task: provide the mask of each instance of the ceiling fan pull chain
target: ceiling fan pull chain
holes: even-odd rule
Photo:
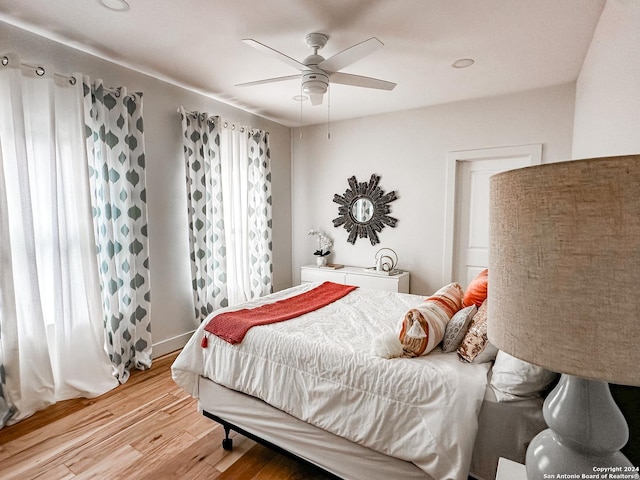
[[[302,140],[303,136],[303,129],[302,131],[303,125],[303,104],[304,102],[303,97],[302,82],[300,85],[300,113],[300,128],[299,139]]]
[[[328,107],[327,112],[328,112],[327,117],[327,137],[329,141],[330,139],[330,120],[331,100],[331,89],[330,85],[328,85],[327,90],[327,97],[328,95],[327,103]]]

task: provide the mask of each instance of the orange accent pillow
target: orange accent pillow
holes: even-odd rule
[[[485,269],[477,275],[469,284],[465,292],[463,300],[463,304],[465,307],[475,305],[479,308],[487,298],[488,280],[488,269]]]

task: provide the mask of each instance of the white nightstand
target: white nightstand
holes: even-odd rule
[[[329,281],[341,284],[353,285],[365,288],[403,293],[409,293],[409,288],[410,276],[409,272],[405,272],[395,275],[383,275],[372,272],[367,272],[363,267],[345,266],[338,269],[324,268],[313,265],[301,266],[301,283]]]
[[[527,480],[526,471],[526,467],[521,464],[505,458],[500,457],[497,472],[495,480]]]

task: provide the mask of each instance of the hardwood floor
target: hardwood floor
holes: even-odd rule
[[[60,402],[15,425],[0,430],[0,479],[36,479],[51,480],[84,479],[160,480],[169,479],[269,480],[325,480],[326,476],[312,468],[281,455],[232,432],[235,447],[231,453],[222,449],[223,428],[197,411],[196,402],[173,382],[169,368],[177,354],[171,354],[155,360],[151,370],[134,372],[127,383],[95,399],[77,399]]]

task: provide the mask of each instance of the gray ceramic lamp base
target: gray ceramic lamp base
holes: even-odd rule
[[[572,478],[599,478],[608,478],[609,473],[625,473],[631,476],[625,478],[638,478],[633,466],[619,450],[627,443],[629,433],[626,421],[612,397],[607,383],[589,380],[563,374],[558,384],[545,401],[543,409],[544,418],[549,427],[534,438],[527,449],[526,461],[527,479],[532,480],[557,478],[561,475],[580,475]]]

